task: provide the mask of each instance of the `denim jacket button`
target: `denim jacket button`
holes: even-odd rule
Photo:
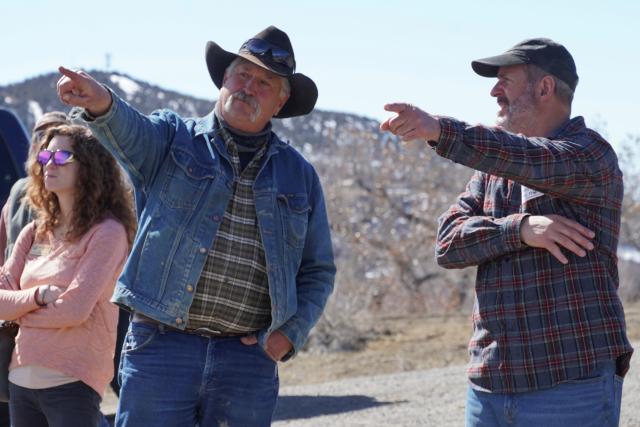
[[[201,247],[199,250],[199,252],[203,254],[207,252],[207,249],[205,247]]]
[[[213,219],[215,222],[219,222],[221,219],[221,217],[217,215],[215,215],[214,217],[213,215]]]
[[[194,291],[194,287],[193,286],[189,284],[189,286],[188,284],[186,288],[187,292],[189,292],[190,293]]]
[[[175,323],[178,325],[182,324],[183,320],[180,318],[176,318]]]

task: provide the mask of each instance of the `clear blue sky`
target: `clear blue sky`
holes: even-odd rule
[[[385,119],[384,103],[392,101],[410,101],[432,113],[454,116],[474,123],[494,124],[497,104],[488,94],[493,82],[475,75],[469,65],[471,60],[500,53],[524,38],[542,36],[553,38],[567,46],[575,58],[580,78],[573,109],[574,115],[584,115],[589,124],[605,131],[614,144],[629,133],[640,134],[640,86],[637,81],[640,64],[640,1],[601,1],[427,1],[323,0],[311,2],[299,1],[156,1],[52,2],[26,0],[1,3],[0,8],[0,86],[56,70],[58,65],[88,69],[105,68],[107,54],[111,55],[111,68],[166,88],[208,99],[217,99],[217,90],[209,79],[204,60],[204,47],[207,40],[217,41],[226,50],[237,51],[242,42],[272,23],[286,31],[293,42],[299,71],[313,78],[319,87],[318,108],[354,113],[378,119]]]

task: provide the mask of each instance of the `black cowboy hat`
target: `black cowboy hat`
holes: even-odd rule
[[[310,78],[300,73],[295,73],[295,58],[291,43],[286,33],[273,26],[270,26],[245,42],[240,48],[237,54],[226,51],[217,44],[209,41],[206,46],[206,62],[211,77],[215,85],[220,89],[223,83],[224,73],[233,60],[239,57],[243,58],[278,75],[285,77],[290,83],[291,90],[289,98],[280,111],[273,117],[284,118],[308,114],[313,110],[318,96],[317,86]]]

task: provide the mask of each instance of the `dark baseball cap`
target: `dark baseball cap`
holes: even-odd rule
[[[578,77],[574,60],[566,48],[562,45],[548,38],[531,38],[523,41],[517,44],[503,54],[476,60],[471,63],[473,70],[478,74],[485,77],[497,77],[499,67],[522,64],[530,64],[535,65],[552,75],[563,81],[574,91],[578,82]]]

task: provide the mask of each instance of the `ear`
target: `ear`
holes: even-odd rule
[[[287,97],[283,98],[280,99],[280,103],[278,105],[277,109],[276,114],[279,114],[280,111],[286,103],[288,101],[289,97],[288,95]]]
[[[547,75],[542,78],[538,84],[538,96],[542,99],[550,99],[555,93],[555,81],[552,76]]]
[[[290,98],[290,94],[285,97],[279,99],[279,102],[277,106],[275,115],[279,114],[280,111],[289,99]]]

